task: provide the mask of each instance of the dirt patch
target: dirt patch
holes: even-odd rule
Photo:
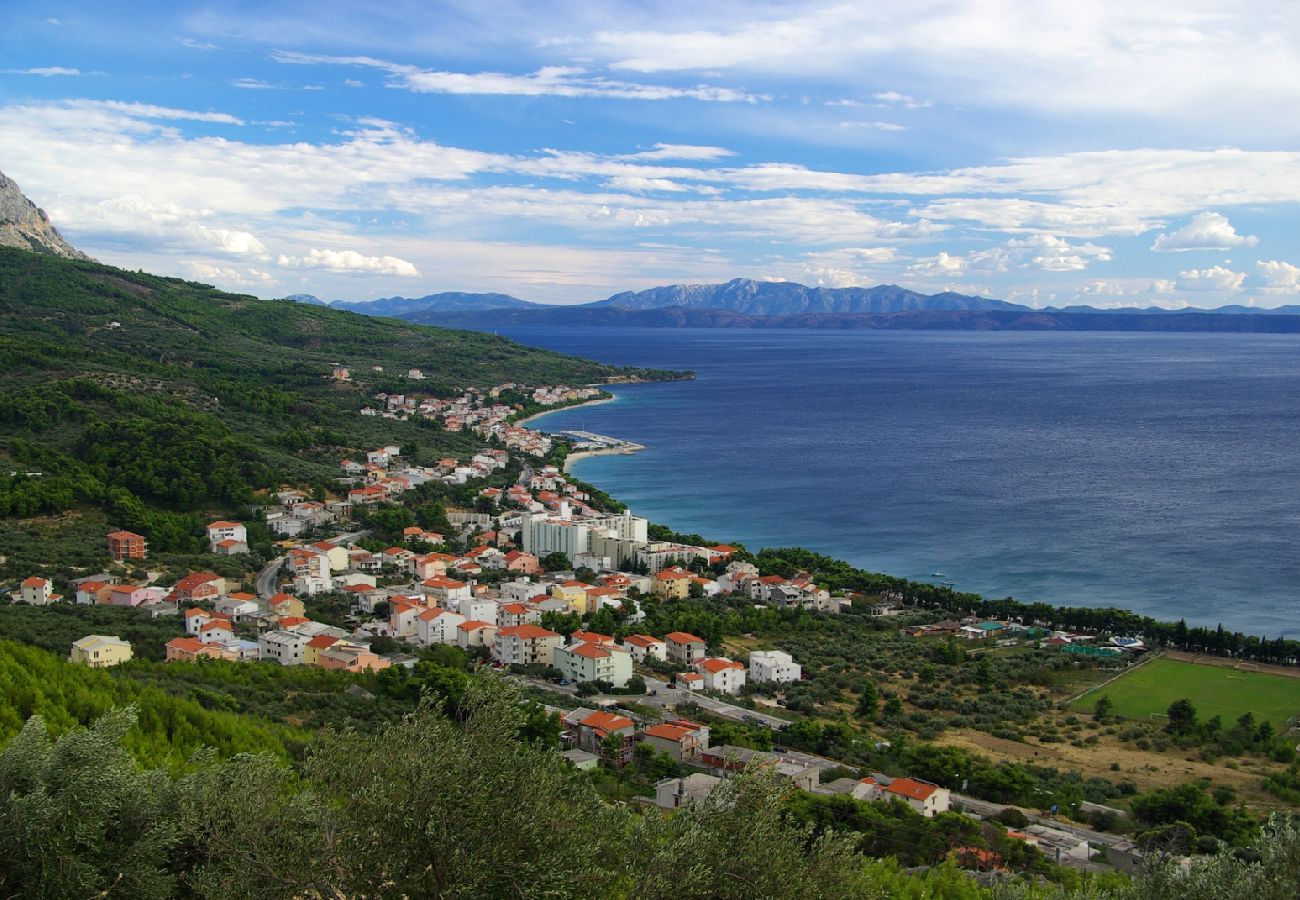
[[[1300,678],[1300,668],[1250,662],[1200,654],[1177,651],[1165,651],[1163,655],[1170,659],[1204,665],[1209,665],[1240,670],[1279,675],[1291,678]]]
[[[1267,761],[1251,758],[1236,759],[1237,769],[1227,768],[1224,764],[1227,760],[1211,763],[1177,754],[1144,751],[1104,735],[1094,747],[1080,748],[1067,744],[1044,745],[1031,742],[1022,743],[966,730],[950,730],[935,742],[977,752],[998,761],[1017,762],[1079,772],[1085,777],[1103,777],[1114,782],[1133,781],[1141,791],[1171,787],[1207,777],[1213,784],[1230,786],[1256,815],[1282,808],[1296,808],[1259,789],[1264,775],[1283,768]],[[1119,763],[1119,771],[1112,769],[1113,763]]]

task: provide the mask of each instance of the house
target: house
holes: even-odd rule
[[[416,639],[422,644],[427,646],[435,644],[454,644],[458,642],[458,627],[467,621],[464,616],[446,609],[435,607],[421,610],[416,618]]]
[[[777,650],[770,651],[752,651],[749,658],[749,679],[756,683],[770,682],[787,683],[798,681],[801,677],[801,665],[794,662],[789,653]]]
[[[630,652],[634,662],[641,664],[650,659],[662,661],[666,659],[667,644],[663,641],[648,635],[630,635],[623,638],[621,645]]]
[[[165,646],[165,662],[192,662],[202,658],[223,658],[224,654],[222,648],[215,644],[204,644],[198,637],[177,637],[167,642]]]
[[[555,665],[570,681],[577,683],[588,682],[605,682],[618,689],[625,688],[633,673],[631,654],[625,649],[611,643],[605,644],[586,642],[559,648],[554,653]]]
[[[128,661],[133,657],[131,643],[115,636],[97,635],[89,635],[76,641],[72,645],[69,657],[71,663],[84,665],[95,668],[104,668]]]
[[[684,570],[678,565],[659,572],[654,577],[653,593],[662,599],[669,600],[684,600],[690,596],[690,586],[694,578],[694,573]]]
[[[472,591],[468,583],[445,577],[435,577],[423,581],[421,585],[425,594],[435,599],[441,606],[453,606],[460,601],[472,599]]]
[[[305,607],[302,601],[293,595],[281,592],[273,595],[267,602],[271,612],[280,617],[294,616],[299,617],[304,615]]]
[[[694,773],[684,777],[664,779],[655,784],[655,805],[664,809],[675,809],[689,804],[702,802],[723,782],[720,778],[702,773]]]
[[[473,648],[490,646],[494,643],[496,626],[490,623],[476,620],[467,620],[457,626],[457,644],[463,649],[468,650]]]
[[[349,566],[350,559],[348,548],[328,541],[320,541],[311,544],[310,550],[324,557],[327,564],[325,574],[345,571]]]
[[[391,661],[376,654],[363,645],[344,642],[340,641],[318,652],[318,663],[322,668],[355,672],[371,670],[377,671],[391,667]]]
[[[467,599],[462,599],[456,602],[455,606],[457,610],[468,619],[473,619],[487,622],[495,626],[500,624],[497,619],[501,606],[494,600],[487,597],[472,597]]]
[[[186,610],[183,617],[186,634],[192,636],[198,636],[201,627],[211,621],[223,618],[225,615],[195,607]]]
[[[684,672],[673,675],[673,681],[682,688],[689,691],[696,691],[704,689],[704,680],[702,675],[697,672]]]
[[[202,600],[212,600],[225,593],[225,582],[223,578],[211,572],[200,572],[187,575],[178,581],[172,588],[170,598],[178,602],[194,602]]]
[[[513,550],[505,554],[505,568],[510,572],[528,575],[540,574],[541,568],[539,558],[533,554],[518,550]]]
[[[207,527],[207,534],[211,552],[220,555],[232,555],[248,552],[246,527],[240,523],[220,520],[210,523]]]
[[[320,665],[319,655],[321,651],[327,649],[338,642],[340,638],[327,634],[319,634],[309,639],[306,644],[303,664],[309,666],[316,666]]]
[[[703,639],[685,632],[672,632],[665,635],[668,658],[672,661],[684,666],[692,666],[705,657],[707,650],[707,644]]]
[[[110,532],[106,537],[108,552],[112,559],[119,562],[129,559],[142,559],[146,557],[147,549],[147,543],[143,536],[124,530]]]
[[[814,791],[820,785],[820,770],[797,759],[783,757],[778,754],[725,745],[706,749],[701,753],[699,765],[710,769],[713,774],[723,777],[742,771],[751,766],[771,767],[778,779],[788,781],[796,788],[808,791]]]
[[[83,605],[105,605],[110,603],[111,589],[111,583],[95,580],[82,582],[78,587],[76,595],[76,603]]]
[[[524,624],[499,628],[494,637],[492,656],[495,661],[504,665],[555,665],[558,651],[562,649],[564,638],[560,634],[533,624]]]
[[[537,624],[540,620],[540,614],[536,609],[522,602],[512,602],[510,603],[500,603],[498,611],[498,624],[505,627],[529,624]]]
[[[217,599],[214,604],[214,610],[218,613],[226,615],[233,621],[237,622],[243,617],[251,616],[257,612],[259,608],[256,596],[245,592],[234,592],[227,596]]]
[[[950,791],[929,782],[905,777],[894,778],[875,773],[860,780],[861,789],[854,789],[855,797],[873,802],[894,799],[904,802],[923,816],[931,817],[950,809]]]
[[[743,664],[723,657],[712,657],[700,660],[696,665],[696,670],[703,676],[704,689],[729,694],[738,694],[746,681],[746,670]]]
[[[554,586],[551,592],[553,597],[566,603],[570,611],[585,616],[589,611],[587,605],[587,591],[591,586],[577,580],[571,580]]]
[[[274,630],[265,632],[258,637],[259,655],[261,659],[278,661],[281,665],[303,665],[306,657],[306,646],[310,638],[288,630]]]
[[[611,764],[620,768],[631,760],[634,740],[635,724],[631,719],[621,715],[604,711],[595,711],[589,713],[577,723],[576,738],[578,747],[598,755]],[[617,738],[618,747],[614,748],[606,748],[605,741],[612,737]]]
[[[684,763],[698,759],[709,746],[710,732],[707,726],[685,719],[676,719],[669,721],[658,723],[645,729],[639,740],[652,746],[655,750],[666,753],[678,763]]]
[[[112,585],[109,590],[109,604],[116,606],[138,607],[157,592],[140,585],[126,584]]]
[[[414,637],[418,631],[418,616],[428,608],[422,604],[394,598],[390,603],[389,616],[390,634],[395,637],[407,638]]]
[[[571,642],[576,643],[592,643],[600,645],[614,645],[614,640],[613,636],[587,630],[578,630],[571,633],[570,638]]]
[[[234,640],[234,633],[230,622],[225,619],[215,618],[199,626],[197,636],[202,643],[226,643]]]
[[[52,583],[47,579],[35,576],[31,576],[21,581],[19,599],[23,602],[32,605],[46,605],[62,598],[52,592]]]

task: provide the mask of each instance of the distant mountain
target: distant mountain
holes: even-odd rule
[[[299,294],[286,295],[283,299],[292,302],[308,305],[315,305],[324,306],[328,304],[311,294]]]
[[[541,326],[589,326],[695,328],[805,328],[851,330],[1079,331],[1240,332],[1279,333],[1300,333],[1300,316],[1239,315],[1207,312],[1172,315],[1168,312],[1035,310],[1024,308],[989,310],[923,310],[889,313],[804,313],[771,316],[753,315],[730,310],[695,307],[667,307],[640,309],[590,304],[578,306],[536,306],[531,309],[500,309],[469,312],[421,312],[404,317],[411,321],[453,327]]]
[[[346,301],[329,304],[336,309],[343,309],[368,315],[407,318],[414,314],[429,312],[457,312],[514,308],[533,309],[540,306],[505,294],[491,293],[442,292],[417,298],[406,298],[397,296],[369,301]]]
[[[30,201],[22,192],[15,182],[0,172],[0,246],[17,248],[34,252],[81,260],[91,260],[88,256],[72,247],[53,226],[45,212]]]
[[[623,292],[589,305],[596,308],[613,307],[632,309],[648,309],[670,307],[724,309],[751,315],[785,315],[811,313],[890,313],[928,311],[957,311],[1024,310],[1028,308],[998,300],[964,295],[952,292],[928,295],[893,285],[870,287],[829,288],[811,287],[791,282],[767,282],[738,278],[722,284],[683,284],[663,286],[639,292]]]

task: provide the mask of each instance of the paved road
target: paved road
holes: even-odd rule
[[[255,592],[262,600],[268,600],[278,592],[278,574],[287,558],[286,554],[270,561],[257,575],[255,581]],[[336,543],[347,543],[367,533],[364,529],[353,532],[340,534],[331,538],[323,539]]]
[[[656,691],[657,695],[648,695],[643,698],[638,698],[637,702],[663,707],[662,706],[684,702],[694,702],[706,710],[717,715],[737,721],[752,721],[776,730],[783,728],[788,724],[787,720],[755,710],[750,710],[734,704],[684,690],[667,688],[667,683],[647,676],[646,680],[647,691]]]
[[[1099,832],[1069,824],[1054,818],[1038,815],[1022,807],[1013,807],[1021,810],[1031,821],[1072,835],[1093,844],[1109,846],[1126,839],[1125,836]],[[989,818],[1011,805],[1007,804],[992,803],[954,792],[951,796],[952,804],[959,804],[965,809],[982,817]]]

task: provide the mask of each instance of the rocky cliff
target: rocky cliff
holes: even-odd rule
[[[89,257],[72,247],[53,226],[44,211],[33,204],[22,192],[16,183],[0,172],[0,245],[74,259],[89,260]]]

